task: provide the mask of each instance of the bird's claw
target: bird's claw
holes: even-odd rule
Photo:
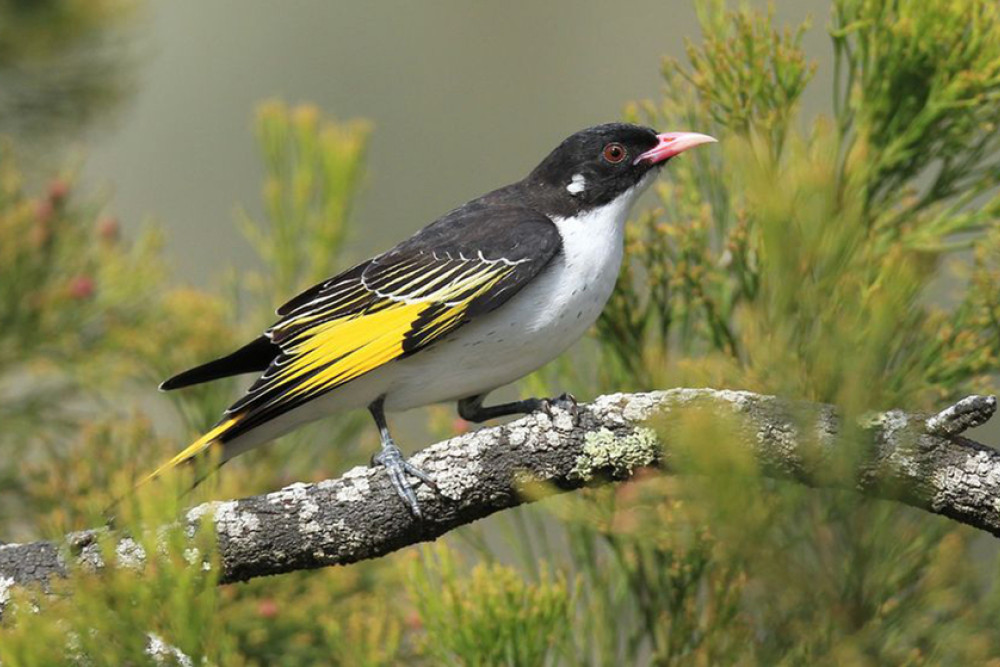
[[[571,417],[575,418],[577,416],[579,404],[576,398],[572,394],[564,392],[557,397],[542,399],[541,409],[551,417],[554,415],[555,410],[561,410],[569,413]]]
[[[379,465],[386,469],[389,479],[400,498],[407,504],[413,514],[418,518],[422,518],[422,514],[419,506],[413,486],[406,477],[407,472],[436,492],[438,488],[434,481],[422,470],[407,461],[398,447],[391,443],[383,446],[382,450],[373,456],[371,461],[372,466]]]

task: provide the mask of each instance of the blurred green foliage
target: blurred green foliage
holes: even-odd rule
[[[906,305],[951,278],[941,274],[942,263],[970,247],[981,258],[995,245],[995,235],[984,234],[1000,210],[995,126],[1000,118],[1000,59],[998,7],[989,2],[833,2],[830,30],[834,47],[834,110],[803,129],[798,104],[814,69],[801,48],[804,27],[773,29],[769,15],[747,10],[730,12],[718,1],[698,4],[707,40],[688,46],[689,67],[670,59],[664,63],[665,94],[662,101],[634,104],[627,115],[657,126],[695,127],[719,136],[725,151],[697,151],[669,165],[671,179],[658,187],[659,205],[629,228],[629,261],[623,271],[623,283],[599,322],[599,339],[633,386],[652,386],[674,357],[712,356],[743,374],[768,372],[773,360],[755,361],[764,346],[746,338],[756,326],[770,337],[776,325],[799,340],[774,341],[771,349],[799,354],[798,344],[816,348],[799,358],[806,363],[843,362],[846,357],[828,344],[861,351],[849,339],[869,336],[839,310],[850,303],[856,317],[904,317],[895,330],[885,332],[910,359],[897,359],[884,348],[888,384],[900,384],[907,373],[938,401],[987,385],[998,343],[973,346],[971,332],[982,328],[983,296],[969,291],[943,315],[924,303]],[[897,404],[900,397],[877,382],[878,398],[868,408]],[[829,390],[804,392],[803,397],[837,401]],[[746,387],[779,390],[772,382],[754,382]],[[872,297],[899,301],[883,304],[863,303]],[[963,336],[941,329],[944,318]],[[830,290],[856,290],[854,296],[832,294]],[[810,372],[795,382],[821,380]],[[944,358],[963,369],[941,368]],[[769,370],[790,377],[786,367]],[[873,381],[851,373],[858,383]],[[908,336],[930,339],[909,343]]]
[[[7,665],[144,663],[150,632],[204,665],[341,664],[987,664],[1000,656],[1000,607],[993,542],[946,521],[889,503],[763,479],[734,439],[740,425],[699,411],[659,424],[682,476],[646,475],[628,484],[554,498],[457,531],[440,545],[346,568],[282,576],[221,588],[198,565],[213,557],[210,536],[201,536],[195,556],[171,538],[158,550],[142,527],[163,524],[180,509],[173,488],[152,488],[130,501],[122,525],[146,547],[142,569],[76,573],[48,595],[22,590],[0,626],[0,661]],[[848,417],[883,408],[931,409],[971,391],[995,391],[1000,362],[1000,255],[997,124],[1000,118],[1000,9],[990,0],[903,1],[833,0],[829,21],[834,81],[829,112],[806,120],[799,109],[817,70],[802,50],[810,26],[775,27],[772,14],[706,0],[697,3],[704,38],[689,43],[687,62],[665,61],[663,99],[629,105],[627,117],[664,129],[693,129],[718,136],[720,145],[672,160],[653,205],[630,224],[621,281],[589,344],[600,350],[600,364],[570,356],[525,384],[533,390],[599,392],[700,384],[748,389],[836,404]],[[99,524],[103,507],[128,488],[131,479],[216,418],[238,389],[229,380],[154,399],[150,387],[172,372],[229,350],[270,322],[272,308],[297,290],[342,268],[354,202],[364,181],[368,124],[325,120],[315,108],[271,101],[260,106],[255,126],[264,164],[263,219],[242,213],[236,223],[261,260],[256,272],[223,271],[218,287],[206,291],[174,283],[164,268],[155,229],[134,240],[121,239],[103,204],[76,193],[70,173],[58,176],[38,195],[26,188],[8,149],[0,153],[0,520],[0,538],[29,539]],[[363,460],[375,442],[349,415],[300,432],[235,461],[183,503],[272,489],[293,480],[321,479]],[[865,443],[848,430],[827,475],[842,476]],[[432,413],[441,434],[465,427],[441,410]],[[0,29],[0,56],[19,42]],[[60,11],[89,11],[69,2]]]
[[[708,1],[699,5],[706,40],[688,46],[688,63],[664,62],[664,100],[634,104],[627,115],[659,127],[696,129],[718,136],[723,151],[696,151],[669,164],[670,179],[657,188],[657,205],[628,229],[628,261],[617,291],[598,325],[604,386],[617,389],[707,384],[835,403],[848,417],[897,406],[927,410],[972,391],[995,391],[1000,330],[994,315],[998,286],[995,222],[1000,205],[995,137],[1000,87],[1000,16],[994,3],[970,1],[930,3],[833,1],[830,30],[834,51],[833,110],[812,120],[802,119],[798,108],[814,69],[801,48],[804,26],[776,29],[769,14]],[[980,560],[972,556],[976,536],[943,520],[847,493],[811,490],[762,479],[733,446],[737,425],[721,423],[717,416],[694,413],[662,427],[687,475],[649,503],[680,497],[689,531],[711,526],[711,563],[746,583],[738,610],[715,636],[746,640],[725,662],[971,664],[997,655],[996,588]],[[621,576],[654,590],[664,587],[638,564],[642,552],[673,553],[677,538],[668,537],[663,547],[645,539],[628,549]],[[832,479],[847,472],[865,444],[849,431],[837,443],[842,456],[826,473]],[[658,662],[686,662],[692,655],[665,643],[651,630],[644,639]],[[597,545],[616,544],[620,536],[597,530],[590,537]],[[707,575],[689,587],[712,591]],[[603,559],[596,555],[585,567],[598,568]],[[730,600],[719,592],[720,608]]]
[[[347,237],[349,219],[363,174],[363,160],[370,132],[369,123],[358,120],[343,124],[322,123],[318,109],[311,106],[302,106],[290,111],[282,102],[270,101],[258,109],[257,132],[263,156],[266,173],[262,196],[267,219],[281,224],[254,223],[246,213],[241,214],[241,227],[268,269],[258,280],[268,286],[266,296],[277,302],[333,275],[344,263],[339,251]]]
[[[189,562],[192,554],[169,541],[164,554],[147,528],[168,523],[187,505],[208,497],[228,497],[277,488],[294,480],[323,479],[367,457],[357,451],[375,443],[356,443],[357,419],[350,415],[298,433],[226,467],[226,472],[186,496],[184,475],[132,497],[132,480],[212,423],[237,394],[236,382],[222,382],[153,399],[155,384],[173,372],[227,352],[271,322],[275,303],[334,271],[340,262],[353,200],[360,185],[369,130],[366,123],[324,120],[315,107],[268,102],[260,106],[256,122],[267,174],[264,190],[266,219],[254,223],[244,216],[240,225],[260,253],[261,269],[249,273],[224,272],[214,293],[168,282],[157,232],[150,230],[133,242],[120,238],[117,221],[103,213],[106,207],[75,192],[70,175],[54,179],[41,196],[27,193],[10,153],[3,153],[0,222],[4,302],[0,340],[0,383],[5,427],[0,434],[3,513],[0,522],[3,540],[51,537],[104,523],[106,510],[116,498],[131,497],[116,516],[122,530],[138,535],[146,553],[157,555],[139,571],[80,572],[57,586],[53,597],[30,591],[18,598],[0,627],[0,662],[6,665],[57,665],[91,655],[101,664],[139,664],[153,660],[147,653],[150,632],[194,660],[218,664],[387,664],[401,651],[402,612],[373,591],[400,582],[405,566],[391,562],[264,580],[223,589]],[[200,544],[201,562],[211,558],[212,544]],[[311,445],[311,454],[293,451]]]
[[[110,532],[103,535],[97,545],[102,561],[128,563],[128,567],[104,568],[97,574],[82,573],[69,579],[54,581],[50,591],[23,589],[13,592],[2,630],[0,657],[4,664],[42,666],[69,664],[92,664],[87,657],[95,656],[106,665],[149,664],[150,634],[163,639],[199,664],[204,659],[218,663],[220,657],[232,652],[233,635],[225,631],[226,617],[218,612],[220,599],[212,559],[214,536],[206,523],[194,536],[176,522],[166,523],[181,510],[180,504],[159,498],[144,498],[142,510],[136,514],[148,525],[166,526],[157,531],[135,532],[136,540],[123,550]]]
[[[563,641],[570,631],[567,618],[572,605],[571,592],[564,578],[541,569],[536,582],[527,580],[516,569],[491,562],[479,563],[466,575],[461,568],[455,553],[445,546],[425,549],[423,563],[413,569],[409,588],[420,620],[426,631],[422,649],[437,664],[460,665],[537,665],[552,664]]]
[[[126,46],[125,34],[129,18],[137,12],[137,0],[0,0],[0,133],[11,133],[30,140],[34,149],[25,153],[25,158],[34,163],[47,163],[38,147],[43,146],[58,153],[63,142],[90,124],[108,119],[131,89],[130,64],[133,59]]]

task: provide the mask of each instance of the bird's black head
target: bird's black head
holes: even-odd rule
[[[670,158],[693,146],[716,140],[706,135],[682,132],[659,134],[647,127],[623,123],[610,123],[592,127],[575,133],[565,140],[541,162],[524,181],[534,197],[542,200],[542,207],[550,214],[568,217],[600,207],[631,191],[638,193],[653,180],[653,173]]]

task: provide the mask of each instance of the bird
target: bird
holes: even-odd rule
[[[211,451],[223,462],[319,418],[349,410],[368,409],[378,430],[382,447],[370,463],[384,467],[395,492],[417,518],[423,515],[409,476],[435,490],[434,482],[424,471],[407,461],[392,435],[385,414],[437,403],[456,402],[459,416],[472,423],[576,403],[567,393],[555,398],[532,398],[488,406],[483,401],[491,391],[522,378],[563,353],[594,324],[614,289],[623,258],[624,226],[632,205],[670,159],[693,147],[717,140],[696,132],[665,132],[630,123],[607,123],[578,131],[561,142],[523,179],[490,192],[457,207],[392,248],[302,292],[277,309],[277,321],[260,336],[230,354],[178,374],[161,383],[160,390],[169,391],[231,376],[255,373],[259,376],[210,430],[144,478],[145,482]]]

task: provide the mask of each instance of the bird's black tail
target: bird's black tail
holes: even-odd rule
[[[264,371],[282,350],[265,336],[261,336],[253,341],[228,355],[180,373],[163,382],[159,387],[162,391],[171,390],[202,383],[225,377],[247,373]]]

